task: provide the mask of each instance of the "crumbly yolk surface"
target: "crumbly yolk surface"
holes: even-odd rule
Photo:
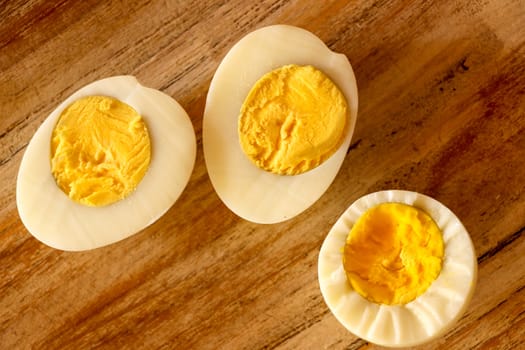
[[[321,71],[311,66],[286,65],[266,74],[256,82],[250,91],[241,108],[238,126],[239,139],[242,149],[251,161],[264,170],[281,175],[294,175],[313,169],[329,158],[342,144],[347,124],[348,110],[346,98],[334,83]]]
[[[116,99],[103,96],[88,96],[75,101],[62,112],[52,133],[51,148],[51,170],[57,184],[72,200],[85,205],[98,207],[110,204],[125,198],[136,188],[148,169],[151,158],[151,144],[147,128],[141,116],[130,106]]]
[[[383,203],[368,210],[359,218],[351,230],[348,237],[344,248],[343,263],[347,278],[352,286],[357,292],[370,301],[381,304],[406,304],[422,294],[438,276],[441,270],[444,251],[444,246],[441,232],[437,225],[429,215],[420,209],[405,204],[395,203]]]

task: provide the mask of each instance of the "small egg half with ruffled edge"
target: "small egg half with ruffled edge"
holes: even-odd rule
[[[452,327],[464,313],[475,289],[477,274],[477,261],[475,251],[468,232],[454,213],[437,200],[416,192],[396,190],[388,190],[368,194],[355,201],[341,216],[329,232],[321,247],[318,260],[318,277],[321,291],[326,304],[339,322],[353,334],[374,344],[390,347],[403,347],[419,345],[440,337]],[[431,217],[442,233],[443,253],[441,269],[437,277],[424,292],[405,304],[384,304],[371,301],[352,287],[344,263],[345,245],[352,229],[363,215],[370,209],[384,203],[399,203],[409,205],[426,213]]]

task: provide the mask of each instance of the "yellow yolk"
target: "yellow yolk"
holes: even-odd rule
[[[405,304],[413,300],[424,292],[437,277],[441,269],[444,251],[443,241],[441,231],[429,215],[419,209],[408,205],[397,203],[383,203],[368,210],[360,217],[352,228],[344,247],[343,262],[347,277],[351,285],[357,292],[370,301],[381,304]]]
[[[63,111],[53,131],[51,143],[51,169],[58,186],[74,201],[89,206],[104,206],[124,198],[136,188],[148,169],[151,157],[151,146],[148,132],[142,117],[130,106],[116,99],[102,96],[89,96],[75,101]]]
[[[264,170],[283,175],[292,175],[302,173],[315,168],[331,156],[340,146],[344,138],[347,120],[348,109],[345,97],[333,82],[322,72],[311,66],[287,65],[265,74],[251,89],[241,108],[238,129],[241,147],[250,160]]]

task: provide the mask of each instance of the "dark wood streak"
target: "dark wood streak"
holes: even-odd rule
[[[60,9],[67,1],[63,0],[63,1],[56,3],[51,7],[43,6],[37,8],[26,16],[30,21],[20,22],[24,24],[21,26],[14,26],[10,27],[5,36],[0,42],[0,49],[4,48],[14,41],[18,39],[25,34],[36,24]],[[9,8],[7,6],[3,8],[4,11],[0,12],[0,18],[6,20],[10,17],[19,17],[20,15],[17,10],[18,10],[18,6],[13,6],[13,14],[6,13]],[[21,6],[28,5],[21,1]]]
[[[362,140],[360,139],[350,144],[350,146],[349,146],[347,151],[347,155],[353,150],[359,147]]]
[[[478,257],[478,264],[482,264],[484,261],[493,257],[499,252],[504,249],[511,244],[517,239],[520,238],[525,231],[525,227],[522,227],[521,229],[509,235],[502,240],[498,242],[496,246],[492,247],[487,251]]]
[[[13,151],[12,152],[8,157],[1,159],[0,160],[0,166],[2,166],[11,160],[20,152],[24,150],[27,146],[27,144],[23,144],[25,145],[22,145],[17,149]]]

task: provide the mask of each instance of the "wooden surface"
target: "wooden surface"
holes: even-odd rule
[[[470,232],[478,255],[479,275],[477,290],[467,312],[450,332],[422,349],[517,349],[525,339],[525,4],[524,0],[411,1],[407,0],[319,1],[55,1],[2,1],[0,7],[0,251],[0,349],[88,349],[379,349],[349,334],[329,312],[321,296],[317,280],[317,258],[322,241],[338,217],[357,197],[382,189],[408,189],[431,195],[452,209]],[[207,175],[202,149],[202,114],[209,82],[221,59],[236,41],[253,29],[276,23],[292,24],[308,29],[324,40],[331,49],[346,54],[354,67],[360,94],[357,126],[348,155],[332,186],[310,209],[289,221],[273,225],[255,225],[236,217],[218,198]],[[173,207],[153,225],[125,241],[93,251],[72,254],[54,250],[38,242],[25,229],[18,216],[15,199],[16,174],[25,148],[39,125],[62,100],[82,86],[97,79],[120,74],[134,74],[144,85],[156,88],[176,98],[189,113],[197,135],[198,149],[196,164],[188,186]]]

